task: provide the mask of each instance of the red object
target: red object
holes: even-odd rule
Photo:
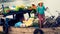
[[[45,15],[44,14],[42,15],[38,14],[39,22],[38,20],[39,24],[39,27],[42,27],[45,20]]]
[[[11,10],[6,10],[7,13],[11,12],[9,11]]]

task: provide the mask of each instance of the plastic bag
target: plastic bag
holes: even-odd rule
[[[15,25],[15,27],[20,27],[22,24],[22,22],[17,22]]]
[[[24,13],[24,19],[27,20],[28,20],[29,16],[27,12],[25,15]]]

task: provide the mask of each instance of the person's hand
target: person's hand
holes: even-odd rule
[[[48,7],[45,8],[48,9]]]
[[[45,11],[49,8],[47,6]]]

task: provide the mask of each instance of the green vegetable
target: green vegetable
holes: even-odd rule
[[[9,13],[6,11],[11,9],[8,8],[4,8],[4,14],[5,14]]]

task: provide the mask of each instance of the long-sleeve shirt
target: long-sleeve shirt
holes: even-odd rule
[[[44,6],[40,7],[39,5],[37,8],[37,13],[42,14],[40,15],[44,14],[45,9],[46,10]]]

